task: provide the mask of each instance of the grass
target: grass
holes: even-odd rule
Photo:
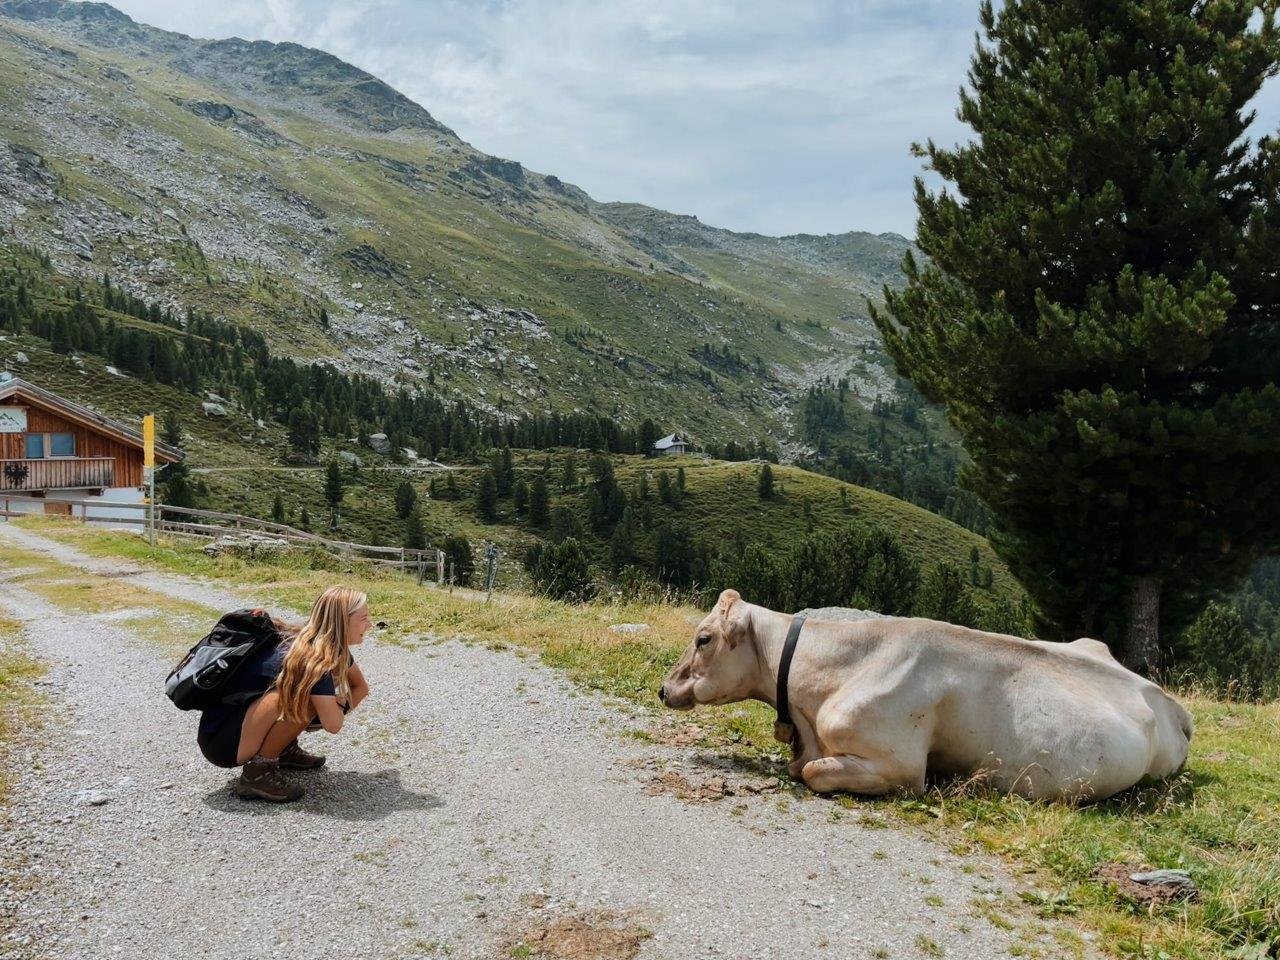
[[[1187,770],[1168,782],[1140,786],[1113,800],[1083,808],[1025,801],[962,784],[941,784],[923,798],[835,798],[838,806],[859,809],[866,825],[912,824],[932,834],[954,852],[982,850],[998,854],[1026,873],[1039,890],[1028,903],[1041,916],[1067,916],[1101,933],[1100,941],[1117,957],[1200,960],[1231,955],[1262,960],[1280,941],[1280,704],[1256,705],[1221,702],[1191,693],[1184,698],[1198,725]],[[515,593],[498,593],[488,607],[473,593],[420,588],[403,578],[367,570],[314,570],[304,563],[263,565],[232,558],[210,558],[178,542],[164,542],[153,551],[139,538],[43,518],[21,522],[95,555],[132,559],[178,573],[213,577],[249,587],[271,602],[303,610],[324,587],[339,579],[368,591],[375,618],[389,622],[388,640],[406,642],[417,634],[454,634],[534,652],[585,687],[650,706],[665,670],[688,641],[700,610],[657,603],[569,605]],[[758,704],[740,704],[699,713],[696,719],[707,746],[752,764],[783,759],[771,735],[772,714]],[[1095,868],[1109,860],[1143,867],[1188,869],[1201,890],[1200,900],[1149,910],[1133,905],[1092,878]],[[615,635],[607,627],[616,622],[647,622],[652,629],[644,635]],[[978,903],[974,908],[997,925],[1008,922],[1000,912]]]
[[[0,616],[0,806],[7,802],[9,787],[8,773],[10,769],[9,756],[13,745],[20,736],[31,736],[38,728],[43,700],[33,682],[44,674],[44,666],[26,652],[20,623],[7,617]]]

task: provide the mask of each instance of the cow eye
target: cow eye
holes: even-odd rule
[[[703,634],[705,635],[699,635],[696,639],[696,646],[700,648],[706,645],[711,641],[712,636]]]

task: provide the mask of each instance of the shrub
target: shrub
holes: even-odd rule
[[[539,545],[530,550],[525,561],[535,589],[540,593],[553,599],[577,602],[589,600],[594,594],[594,584],[587,555],[581,543],[576,538],[570,538],[558,543]]]
[[[471,545],[465,537],[458,535],[453,535],[446,538],[442,549],[445,554],[446,570],[452,569],[454,582],[462,586],[470,586],[474,572],[474,560]]]
[[[953,563],[943,561],[932,565],[927,569],[916,593],[914,615],[975,628],[980,620],[980,610],[969,586],[966,573]]]
[[[1209,687],[1218,695],[1239,699],[1266,700],[1280,697],[1280,650],[1249,630],[1239,610],[1231,603],[1210,603],[1183,635],[1183,653],[1181,666],[1185,676]]]

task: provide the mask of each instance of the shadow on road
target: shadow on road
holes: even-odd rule
[[[254,816],[274,815],[290,809],[339,820],[373,821],[399,811],[435,809],[444,806],[444,800],[432,794],[416,792],[403,786],[398,769],[388,769],[372,773],[356,771],[330,770],[326,768],[314,773],[292,774],[293,780],[306,788],[305,796],[295,803],[279,804],[260,801],[246,801],[236,796],[228,784],[206,794],[202,801],[211,809],[235,815]]]

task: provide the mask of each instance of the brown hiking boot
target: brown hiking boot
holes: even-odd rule
[[[323,756],[311,754],[299,746],[297,738],[280,753],[279,762],[281,769],[298,770],[314,770],[324,765],[326,758]]]
[[[243,764],[241,776],[234,782],[233,787],[238,796],[245,799],[259,799],[275,802],[292,802],[302,797],[304,791],[299,787],[289,784],[281,774],[279,761],[256,757]]]

